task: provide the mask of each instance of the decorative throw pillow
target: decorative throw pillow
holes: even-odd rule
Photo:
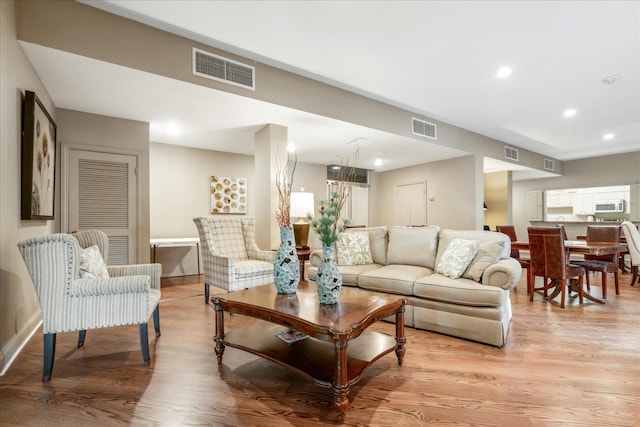
[[[368,232],[363,231],[361,232],[349,232],[340,233],[336,242],[337,265],[360,265],[371,264],[373,263],[370,251],[369,238]]]
[[[499,240],[497,241],[488,241],[480,244],[477,253],[464,273],[462,277],[471,279],[479,282],[485,269],[496,262],[500,257],[501,252],[504,247],[504,241]]]
[[[477,252],[479,247],[479,241],[473,240],[454,239],[447,247],[436,267],[436,272],[454,279],[459,278],[470,264]]]
[[[110,278],[104,261],[97,245],[93,245],[80,251],[80,279]]]

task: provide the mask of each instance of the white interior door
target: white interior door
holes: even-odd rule
[[[369,226],[369,188],[354,185],[351,186],[350,199],[351,215],[350,219],[352,225],[360,225]]]
[[[339,221],[348,220],[350,225],[362,226],[363,225],[368,226],[369,222],[369,187],[350,183],[346,183],[347,189],[347,197],[340,214]],[[329,180],[327,190],[327,197],[330,198],[332,193],[337,191],[339,183]]]
[[[396,185],[395,225],[410,226],[421,226],[426,225],[426,182],[403,185]]]
[[[136,262],[137,198],[137,185],[136,166],[137,160],[136,156],[69,149],[66,176],[67,205],[66,214],[67,232],[95,229],[99,229],[105,232],[109,239],[108,265],[132,264]]]

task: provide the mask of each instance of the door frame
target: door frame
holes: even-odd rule
[[[60,229],[62,233],[70,233],[68,219],[69,211],[68,207],[69,199],[68,193],[69,177],[69,152],[72,150],[85,151],[108,154],[126,155],[135,157],[135,170],[136,181],[135,185],[137,194],[136,201],[136,237],[137,241],[134,247],[134,257],[136,261],[140,259],[139,249],[143,240],[142,231],[140,224],[142,224],[142,215],[141,181],[140,177],[142,152],[136,150],[132,150],[73,143],[61,142],[62,151],[61,162],[61,186],[60,190],[61,198],[61,216]]]

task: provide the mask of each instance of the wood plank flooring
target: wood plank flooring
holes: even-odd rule
[[[630,274],[622,274],[619,297],[610,289],[607,305],[570,301],[564,310],[554,303],[544,302],[539,294],[531,304],[525,292],[524,277],[512,294],[513,318],[506,346],[501,349],[438,334],[407,328],[407,354],[400,368],[393,353],[382,358],[368,370],[361,382],[352,388],[345,424],[368,426],[436,426],[445,425],[504,426],[640,426],[640,286],[629,287]],[[214,352],[214,309],[203,303],[202,277],[163,279],[161,314],[162,337],[156,339],[150,331],[152,366],[144,367],[140,352],[137,326],[88,331],[84,348],[76,348],[77,333],[58,334],[52,381],[42,384],[42,335],[39,331],[27,344],[8,372],[0,380],[0,426],[110,426],[125,425],[318,426],[337,423],[336,413],[331,409],[332,393],[278,365],[229,347],[219,369]],[[227,329],[248,324],[253,320],[236,315],[225,320]],[[378,323],[372,329],[393,334],[392,324]],[[592,278],[594,294],[600,295],[598,275]]]

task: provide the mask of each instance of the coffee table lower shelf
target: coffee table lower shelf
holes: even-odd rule
[[[264,321],[257,321],[253,325],[243,328],[230,330],[224,337],[224,345],[240,349],[262,357],[289,368],[320,385],[327,387],[335,387],[336,382],[335,373],[331,367],[335,366],[336,351],[333,342],[324,341],[310,337],[290,344],[275,336],[277,332],[290,329],[279,325]],[[386,334],[373,331],[364,331],[359,337],[349,341],[347,349],[347,385],[351,386],[359,380],[369,366],[381,357],[395,350],[397,345],[395,337]]]

